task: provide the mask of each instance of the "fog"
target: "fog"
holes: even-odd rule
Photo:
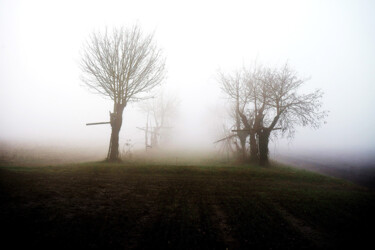
[[[272,66],[279,66],[287,62],[302,76],[311,78],[303,88],[307,91],[319,88],[324,92],[324,109],[330,111],[327,121],[320,129],[298,128],[293,140],[281,139],[273,140],[270,147],[271,155],[302,155],[313,156],[321,153],[329,157],[354,159],[372,156],[375,152],[375,59],[375,5],[373,1],[192,1],[185,2],[167,1],[0,1],[0,140],[2,145],[11,144],[15,147],[56,147],[75,151],[84,149],[99,158],[104,158],[108,147],[110,132],[110,125],[86,126],[87,122],[103,122],[109,119],[108,113],[113,105],[111,101],[91,92],[81,81],[79,64],[83,45],[91,32],[114,27],[129,26],[138,23],[145,32],[154,32],[155,40],[166,56],[167,77],[163,84],[163,89],[180,100],[168,146],[174,149],[192,151],[215,150],[214,140],[220,139],[220,132],[227,115],[227,100],[221,91],[217,79],[218,70],[229,72],[256,62]],[[144,133],[136,128],[145,126],[147,116],[140,109],[139,103],[133,103],[126,106],[120,137],[120,148],[130,139],[134,150],[144,150]]]

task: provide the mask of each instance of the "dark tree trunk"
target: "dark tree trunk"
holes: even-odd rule
[[[263,127],[259,133],[259,162],[261,166],[269,165],[268,153],[269,155],[268,147],[270,132],[268,129],[264,129]]]
[[[115,108],[114,113],[111,113],[111,128],[112,126],[111,136],[107,160],[111,162],[115,162],[120,160],[119,155],[119,133],[121,129],[122,123],[122,115],[124,108],[122,105],[117,105]]]
[[[246,142],[247,132],[239,131],[237,133],[238,139],[239,137],[240,144],[237,148],[238,154],[238,160],[242,162],[245,162],[246,160]]]
[[[258,161],[258,146],[257,144],[255,135],[257,135],[253,132],[251,132],[250,135],[250,160],[251,162],[255,162]]]
[[[241,159],[244,163],[246,160],[246,136],[242,136],[240,137],[241,149]]]

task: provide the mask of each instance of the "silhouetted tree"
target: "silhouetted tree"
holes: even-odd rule
[[[322,99],[323,93],[320,89],[307,94],[300,93],[300,88],[307,80],[301,79],[295,71],[286,64],[278,69],[264,69],[262,74],[258,76],[261,84],[259,84],[256,101],[261,105],[255,108],[255,121],[254,128],[258,136],[259,156],[260,165],[266,165],[269,163],[268,156],[268,147],[270,136],[272,131],[281,131],[281,135],[285,135],[292,137],[295,131],[296,126],[310,126],[317,129],[327,115],[327,111],[321,110],[322,106]]]
[[[161,83],[165,74],[165,60],[161,52],[154,43],[153,35],[144,35],[139,26],[136,25],[130,28],[125,28],[115,29],[111,32],[105,31],[104,33],[96,32],[92,33],[83,50],[81,65],[83,73],[82,79],[89,88],[113,100],[113,112],[110,116],[110,122],[112,129],[109,150],[107,160],[116,162],[119,158],[119,134],[122,124],[122,117],[123,111],[129,102],[136,101],[144,98],[143,94]]]
[[[240,142],[240,145],[236,144],[237,145],[237,149],[240,153],[240,157],[242,161],[246,161],[247,157],[247,153],[246,142],[248,136],[250,135],[250,159],[254,160],[257,156],[257,147],[254,148],[255,139],[254,132],[252,128],[252,118],[249,112],[249,117],[245,115],[248,105],[251,101],[251,89],[247,85],[248,83],[243,71],[238,71],[233,74],[225,74],[219,71],[219,82],[220,82],[222,91],[226,94],[230,101],[232,106],[230,114],[234,122],[234,129]]]

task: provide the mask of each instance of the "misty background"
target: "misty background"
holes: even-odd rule
[[[87,160],[91,157],[104,158],[107,153],[110,133],[110,125],[91,126],[87,128],[86,123],[108,121],[112,102],[99,95],[91,93],[80,79],[81,71],[79,65],[82,47],[91,32],[113,27],[130,26],[137,22],[145,33],[154,32],[155,40],[166,56],[167,77],[163,85],[164,91],[180,100],[169,147],[180,150],[193,151],[215,150],[214,141],[219,139],[222,125],[228,117],[227,101],[220,89],[217,78],[218,70],[228,72],[258,62],[265,65],[279,66],[287,62],[303,77],[311,77],[302,89],[309,91],[319,88],[324,91],[323,108],[330,111],[327,121],[320,129],[298,128],[293,140],[279,138],[270,143],[270,153],[274,158],[288,162],[312,165],[319,161],[324,161],[326,165],[373,166],[375,151],[375,30],[375,3],[370,1],[161,1],[6,1],[0,0],[0,146],[2,150],[41,149],[52,151],[69,151],[73,161],[80,151],[86,151]],[[120,150],[129,138],[134,145],[133,150],[144,149],[144,133],[135,127],[144,127],[147,115],[141,111],[138,102],[125,107],[123,125],[120,134]]]

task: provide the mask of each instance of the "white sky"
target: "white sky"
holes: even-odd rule
[[[165,1],[0,1],[0,141],[29,141],[45,143],[58,143],[68,145],[103,145],[103,151],[107,150],[110,129],[107,125],[86,127],[85,122],[107,121],[112,105],[110,101],[91,93],[81,83],[79,66],[80,50],[89,33],[104,27],[128,26],[138,22],[145,31],[155,31],[155,40],[163,48],[167,61],[168,77],[166,81],[167,88],[178,95],[181,100],[179,122],[174,130],[182,132],[174,140],[187,146],[211,146],[213,138],[211,134],[223,114],[219,108],[227,101],[221,98],[220,90],[215,79],[217,70],[230,71],[257,61],[265,64],[277,66],[287,61],[303,76],[312,76],[306,85],[306,90],[320,88],[325,92],[324,107],[330,111],[328,123],[318,130],[300,128],[291,145],[284,139],[272,146],[271,151],[288,146],[290,150],[310,149],[337,150],[358,149],[375,150],[375,1]],[[139,147],[143,147],[143,133],[134,127],[144,125],[144,116],[135,105],[129,105],[125,111],[121,142],[129,138]]]

